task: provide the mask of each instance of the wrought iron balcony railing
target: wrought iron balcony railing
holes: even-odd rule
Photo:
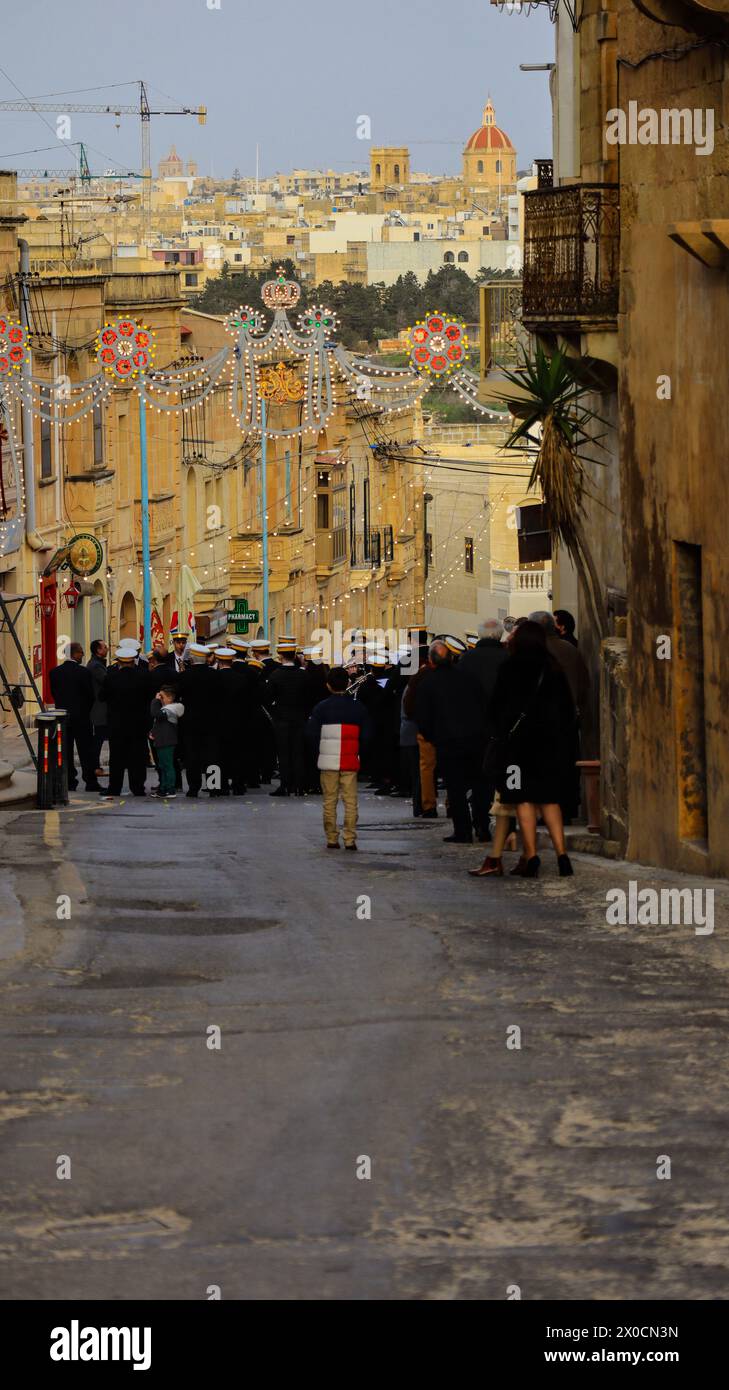
[[[525,221],[523,287],[523,324],[532,331],[549,327],[575,331],[583,327],[615,328],[617,320],[619,284],[619,186],[615,184],[576,184],[550,188],[539,188],[525,194]]]
[[[527,337],[521,326],[522,314],[522,278],[504,278],[484,283],[481,288],[480,310],[482,339],[482,355],[485,371],[504,365],[512,366],[521,360],[521,348],[527,346]]]
[[[382,535],[379,529],[373,528],[368,528],[362,531],[352,533],[350,537],[350,563],[353,568],[377,569],[381,567],[383,550]]]

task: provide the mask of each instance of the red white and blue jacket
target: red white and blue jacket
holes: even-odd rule
[[[349,696],[343,694],[330,696],[315,706],[306,727],[306,734],[318,754],[317,765],[320,770],[359,771],[360,766],[360,751],[371,735],[371,721],[365,708]]]

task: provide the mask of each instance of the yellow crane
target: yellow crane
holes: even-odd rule
[[[141,152],[143,188],[142,201],[144,234],[149,237],[151,230],[151,185],[152,179],[151,162],[150,121],[152,116],[180,116],[193,115],[197,117],[200,124],[205,124],[207,113],[206,106],[182,106],[169,109],[155,109],[150,106],[145,82],[139,79],[139,105],[123,104],[96,104],[37,101],[33,99],[8,101],[0,101],[0,111],[72,113],[99,115],[111,115],[118,119],[123,115],[139,115],[141,127]]]

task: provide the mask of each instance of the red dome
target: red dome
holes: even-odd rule
[[[493,150],[515,150],[509,138],[495,123],[495,114],[493,105],[489,99],[484,110],[482,126],[472,134],[465,146],[464,153]]]
[[[480,127],[470,138],[465,147],[465,152],[502,149],[513,150],[513,146],[508,136],[496,125]]]

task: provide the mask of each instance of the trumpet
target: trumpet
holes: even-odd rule
[[[370,673],[365,670],[361,675],[353,679],[353,681],[348,685],[346,693],[356,699],[359,688],[368,678]]]

